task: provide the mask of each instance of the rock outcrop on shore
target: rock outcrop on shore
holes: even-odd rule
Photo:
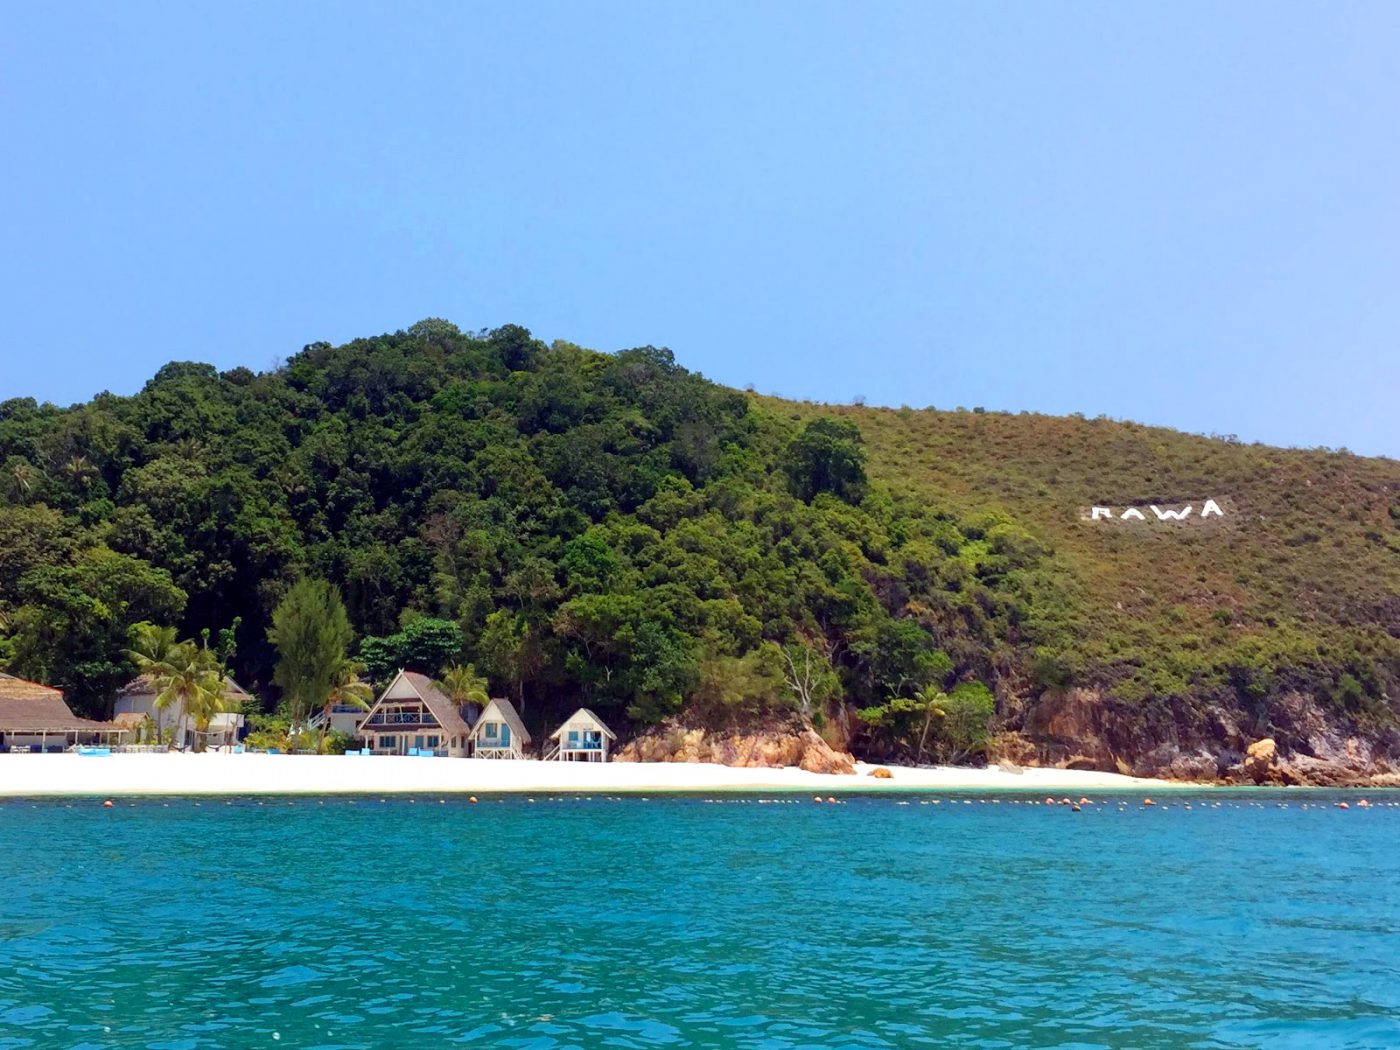
[[[1145,713],[1139,707],[1092,690],[1070,689],[1029,701],[1001,696],[1005,730],[995,737],[987,758],[1007,771],[1038,767],[1087,772],[1091,771],[1196,783],[1337,786],[1400,786],[1400,731],[1359,733],[1311,698],[1295,692],[1281,708],[1287,717],[1263,727],[1242,725],[1227,707],[1183,699]],[[635,737],[614,754],[617,761],[714,763],[736,767],[771,768],[796,767],[813,773],[854,774],[854,755],[834,747],[812,728],[773,724],[756,728],[704,728],[673,720]]]
[[[1244,775],[1256,784],[1263,784],[1274,776],[1277,759],[1277,744],[1272,738],[1265,738],[1249,745],[1241,764]]]
[[[1386,786],[1400,781],[1400,730],[1378,730],[1349,723],[1335,708],[1301,692],[1288,693],[1274,706],[1268,723],[1249,726],[1231,706],[1193,698],[1176,698],[1153,704],[1150,710],[1087,688],[1049,691],[1032,700],[1002,695],[1007,730],[995,739],[991,757],[1026,765],[1112,772],[1165,779],[1223,783],[1336,786]]]
[[[613,755],[615,761],[716,763],[736,767],[799,768],[807,772],[854,775],[854,758],[848,753],[835,750],[810,728],[777,728],[761,730],[712,730],[681,726],[671,722],[628,742]]]

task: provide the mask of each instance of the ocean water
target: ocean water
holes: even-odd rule
[[[1330,794],[1174,795],[1152,810],[1115,800],[1082,810],[1015,803],[1007,795],[854,798],[838,807],[770,796],[635,798],[386,799],[120,800],[108,811],[92,800],[0,802],[0,1047],[85,1048],[651,1047],[842,1048],[985,1047],[1400,1047],[1400,808],[1393,795],[1371,810],[1332,808]]]

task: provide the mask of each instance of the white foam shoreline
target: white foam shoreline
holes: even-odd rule
[[[867,775],[872,767],[860,763],[854,776],[815,774],[795,768],[742,768],[700,763],[576,763],[378,756],[304,756],[253,754],[120,754],[90,757],[69,753],[57,755],[0,755],[0,797],[172,795],[375,794],[585,792],[645,794],[740,791],[792,791],[826,795],[924,790],[989,790],[1055,792],[1163,790],[1191,785],[1100,772],[1033,768],[1017,773],[997,768],[887,766],[893,778],[880,780]]]

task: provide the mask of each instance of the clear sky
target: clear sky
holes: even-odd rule
[[[1400,4],[1239,2],[616,3],[125,3],[6,4],[0,14],[0,311],[0,398],[26,394],[67,404],[103,389],[130,393],[171,358],[264,368],[313,340],[343,341],[442,315],[469,329],[511,322],[605,351],[652,342],[716,380],[792,397],[1109,415],[1281,443],[1400,455]]]

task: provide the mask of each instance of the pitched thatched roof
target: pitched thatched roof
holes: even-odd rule
[[[492,698],[478,719],[472,733],[474,739],[479,739],[482,726],[490,721],[503,722],[509,726],[514,737],[518,739],[522,745],[529,745],[531,738],[520,717],[509,700],[498,698]]]
[[[551,734],[551,739],[558,739],[570,727],[581,727],[586,725],[601,732],[610,740],[616,740],[616,736],[597,715],[589,709],[581,707]]]
[[[95,721],[74,715],[65,702],[59,690],[9,675],[0,673],[0,733],[58,733],[95,730],[114,730],[123,728],[112,723]]]
[[[388,695],[401,679],[406,682],[447,734],[464,738],[470,734],[469,727],[448,697],[426,676],[421,673],[403,670],[398,674],[367,713],[363,725],[367,723],[369,718],[381,705],[399,702],[398,698],[389,700]]]
[[[425,705],[433,714],[441,726],[451,734],[465,737],[470,731],[467,724],[451,701],[427,676],[417,672],[404,671],[403,676],[413,687],[422,699]]]

